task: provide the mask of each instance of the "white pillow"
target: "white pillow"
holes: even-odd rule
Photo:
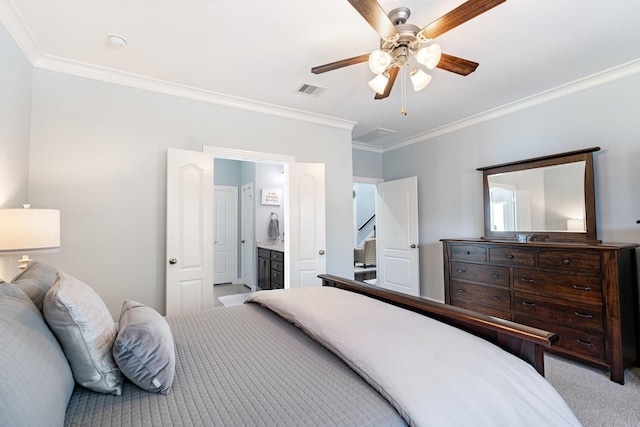
[[[55,283],[46,295],[43,309],[45,319],[61,345],[77,383],[93,391],[120,395],[122,390],[123,377],[112,356],[112,350],[117,331],[115,323],[102,299],[91,287],[63,272],[59,272]]]

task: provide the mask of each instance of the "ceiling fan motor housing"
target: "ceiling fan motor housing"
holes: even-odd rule
[[[381,50],[389,52],[391,54],[395,66],[401,66],[405,65],[410,55],[414,55],[419,49],[422,42],[418,39],[416,35],[420,30],[416,25],[402,23],[404,24],[395,25],[398,32],[398,37],[394,40],[390,40],[380,39],[380,46]]]

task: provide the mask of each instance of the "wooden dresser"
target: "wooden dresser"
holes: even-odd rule
[[[460,240],[444,239],[445,303],[551,331],[559,335],[559,342],[548,351],[609,370],[612,381],[624,384],[624,367],[639,364],[638,295],[635,244],[601,244],[534,242],[519,243],[469,239]]]

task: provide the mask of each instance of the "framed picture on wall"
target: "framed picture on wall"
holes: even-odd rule
[[[273,189],[262,189],[262,193],[261,204],[264,205],[275,205],[279,206],[281,204],[280,199],[281,201],[281,190]]]

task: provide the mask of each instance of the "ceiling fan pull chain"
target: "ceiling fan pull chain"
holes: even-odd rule
[[[407,116],[406,107],[406,67],[402,67],[400,70],[401,78],[401,114]]]

